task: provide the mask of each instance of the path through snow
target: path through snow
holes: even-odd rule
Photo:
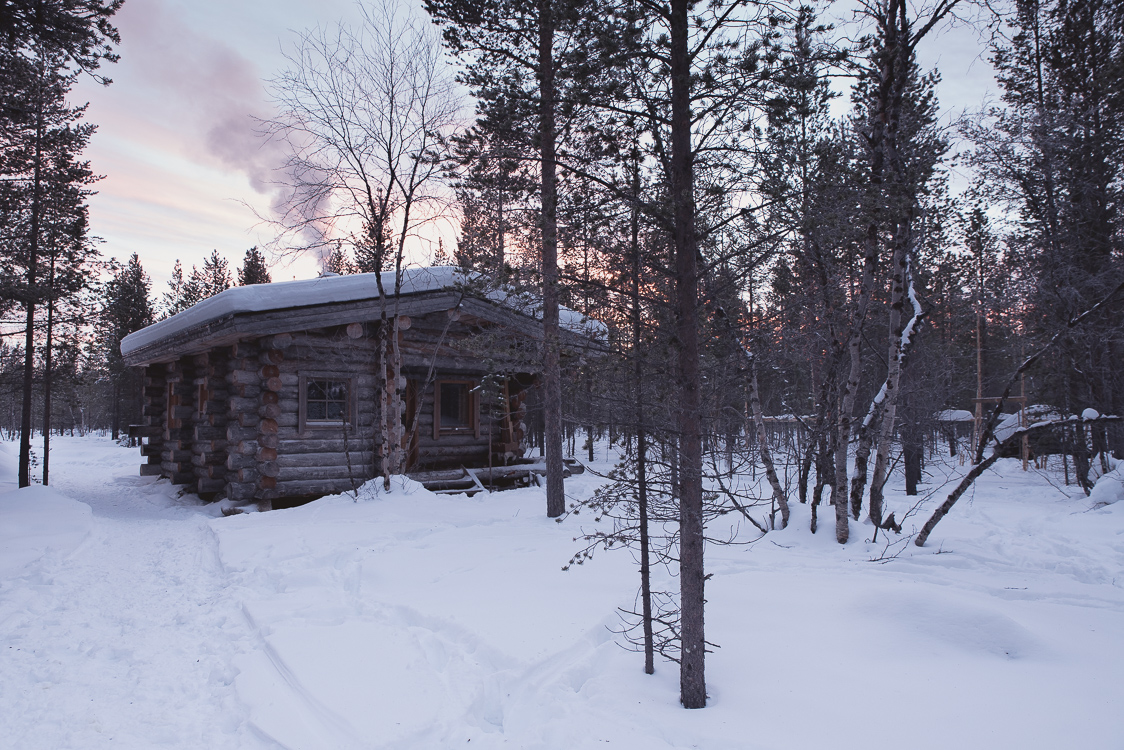
[[[72,552],[51,551],[24,569],[21,576],[0,581],[0,640],[3,656],[0,684],[0,746],[14,748],[273,748],[252,732],[235,693],[233,659],[252,647],[253,637],[236,599],[229,595],[204,507],[192,496],[178,500],[168,486],[135,476],[136,452],[108,449],[101,440],[91,439],[60,450],[67,460],[53,465],[53,491],[84,501],[94,510],[88,537]]]

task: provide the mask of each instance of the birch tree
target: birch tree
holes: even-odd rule
[[[438,216],[445,201],[436,151],[458,121],[459,99],[446,69],[436,33],[395,0],[387,0],[373,7],[361,6],[362,20],[356,25],[340,24],[303,33],[287,56],[291,66],[271,81],[271,90],[280,115],[263,124],[270,137],[282,141],[290,153],[280,179],[290,190],[277,221],[291,250],[330,252],[348,243],[358,259],[363,251],[375,277],[381,303],[377,342],[383,384],[377,449],[387,487],[391,476],[405,470],[402,385],[398,301],[408,246],[422,227]],[[389,286],[380,271],[393,270]]]

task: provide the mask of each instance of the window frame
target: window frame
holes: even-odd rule
[[[337,430],[342,429],[353,430],[358,420],[357,378],[349,373],[322,371],[301,371],[298,377],[298,432],[302,434],[318,430]],[[344,413],[346,418],[338,420],[309,420],[307,414],[309,381],[328,381],[343,382],[347,390]]]
[[[477,439],[481,437],[480,421],[479,396],[477,392],[479,381],[463,378],[442,378],[434,382],[433,419],[433,440],[450,437],[469,435]],[[468,398],[469,424],[464,427],[441,427],[441,403],[442,387],[445,385],[465,386]]]

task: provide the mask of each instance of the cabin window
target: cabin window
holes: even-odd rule
[[[354,418],[354,404],[353,400],[354,384],[353,380],[345,377],[312,373],[300,375],[300,401],[299,405],[300,430],[342,426],[352,422]]]
[[[478,414],[475,383],[469,381],[447,380],[437,382],[435,394],[435,438],[445,435],[476,434],[478,427]]]

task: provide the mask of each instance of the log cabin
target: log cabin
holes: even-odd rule
[[[380,330],[396,331],[401,362],[398,390],[404,394],[399,425],[389,433],[402,440],[407,473],[423,473],[465,467],[502,466],[521,460],[527,450],[527,398],[537,386],[542,336],[540,308],[534,299],[491,289],[451,267],[405,269],[395,296],[393,272],[383,274],[385,305],[374,274],[360,274],[232,288],[124,338],[121,348],[126,364],[143,369],[144,424],[130,427],[133,437],[143,437],[141,475],[164,477],[203,497],[283,508],[321,496],[351,490],[381,472],[387,430],[381,419],[392,371],[382,353]],[[600,348],[605,326],[564,308],[559,314],[563,353]]]

